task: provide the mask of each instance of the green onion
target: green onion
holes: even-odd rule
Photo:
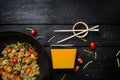
[[[0,60],[3,60],[5,58],[0,58]]]
[[[49,42],[51,42],[55,37],[56,36],[52,36],[48,41]]]
[[[95,51],[94,58],[97,59],[97,53]]]
[[[62,76],[61,80],[64,80],[66,75],[66,73],[64,73],[63,78]]]
[[[92,63],[93,61],[92,60],[88,62],[88,64],[87,62],[83,68],[83,70],[88,67],[88,65]]]
[[[28,44],[31,49],[34,50],[36,50],[30,45],[32,44]]]
[[[120,66],[119,57],[118,59],[117,57],[117,62],[119,68]]]
[[[87,40],[82,38],[81,40],[85,42],[87,42]]]
[[[18,47],[21,48],[23,47],[25,43],[20,43],[22,44]]]
[[[116,55],[116,57],[119,55],[120,51],[120,50],[119,50]]]
[[[90,54],[92,54],[94,53],[88,50],[84,50],[82,51],[86,52]]]
[[[34,30],[31,28],[26,28],[26,30]]]
[[[19,60],[18,59],[18,64],[15,66],[20,70],[21,69],[21,65]]]

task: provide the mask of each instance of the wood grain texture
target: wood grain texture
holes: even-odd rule
[[[70,33],[54,33],[53,29],[54,30],[59,29],[72,29],[72,26],[74,25],[0,25],[0,31],[18,31],[23,32],[29,34],[29,31],[25,29],[27,28],[27,27],[36,29],[38,32],[39,33],[35,36],[33,37],[37,39],[38,37],[42,37],[41,38],[37,40],[44,46],[50,46],[52,44],[56,44],[57,42],[58,41],[74,34],[72,32]],[[119,27],[120,25],[99,25],[99,30],[101,31],[97,32],[89,32],[87,36],[84,38],[88,41],[86,42],[85,42],[80,39],[75,37],[75,38],[69,40],[62,43],[60,44],[74,44],[74,46],[89,46],[90,41],[92,41],[96,42],[96,45],[99,46],[120,46],[120,37],[119,35],[120,27]],[[50,42],[48,43],[49,38],[53,37],[51,36],[56,36],[55,39],[54,39]],[[104,40],[103,35],[107,36],[106,37]],[[89,25],[91,27],[95,25]]]
[[[119,10],[120,4],[119,6],[120,1],[118,0],[99,0],[101,1],[95,0],[90,1],[84,0],[0,0],[0,24],[73,24],[76,22],[80,21],[84,21],[91,24],[119,24],[120,22],[120,8]]]
[[[90,1],[86,0],[0,0],[0,32],[5,31],[19,31],[27,34],[30,35],[28,30],[24,29],[28,27],[35,28],[38,32],[38,33],[34,38],[40,43],[44,46],[46,52],[49,58],[50,70],[50,77],[46,80],[60,80],[64,74],[64,73],[68,73],[67,74],[64,80],[119,80],[120,78],[119,73],[120,75],[120,68],[117,67],[116,54],[120,48],[120,35],[119,37],[120,29],[120,8],[119,10],[120,4],[119,6],[120,2],[119,0],[99,0],[101,1],[95,0]],[[101,30],[98,32],[90,32],[87,37],[86,35],[87,42],[83,42],[81,39],[75,38],[71,39],[67,41],[63,42],[63,44],[74,44],[74,46],[72,46],[77,48],[77,57],[80,56],[84,59],[84,64],[79,66],[81,67],[79,72],[75,72],[72,70],[53,70],[52,67],[52,62],[50,49],[53,48],[49,46],[52,44],[56,44],[56,42],[60,40],[73,34],[74,33],[54,33],[53,30],[58,29],[72,29],[72,26],[79,21],[83,21],[85,22],[91,27],[95,25],[100,25],[99,29]],[[84,52],[83,50],[86,49],[86,50],[90,50],[89,45],[90,41],[94,41],[95,42],[97,46],[95,51],[91,52],[97,52],[97,59],[95,60],[92,55],[88,55],[90,54]],[[93,60],[93,62],[86,70],[82,70],[83,66],[90,60]],[[48,43],[48,39],[52,37],[52,36],[56,36],[55,39]],[[103,38],[105,34],[105,38],[103,40]],[[76,62],[75,65],[79,65]],[[117,57],[120,58],[120,56]],[[40,37],[39,39],[37,38]]]
[[[77,56],[81,56],[83,58],[84,62],[84,64],[82,65],[80,65],[76,63],[75,65],[79,65],[80,67],[80,71],[78,72],[74,72],[74,70],[56,70],[52,69],[52,67],[51,65],[50,72],[50,80],[57,80],[61,79],[65,72],[66,74],[67,72],[67,77],[66,75],[65,80],[110,80],[108,79],[113,80],[118,79],[120,78],[119,74],[120,74],[119,68],[117,66],[116,56],[115,56],[117,52],[120,48],[120,47],[97,47],[95,51],[96,53],[97,51],[97,55],[98,55],[96,60],[91,56],[93,55],[90,55],[82,51],[85,49],[89,50],[89,47],[77,47]],[[48,53],[50,64],[52,65],[51,55],[50,50],[52,48],[46,47],[45,48],[47,55]],[[83,66],[89,61],[92,60],[93,60],[93,63],[90,64],[87,69],[83,70]]]

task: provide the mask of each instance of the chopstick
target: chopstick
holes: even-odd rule
[[[53,44],[49,46],[54,47],[54,46],[57,47],[55,46],[62,47],[69,47],[74,45],[72,44]]]
[[[98,25],[95,26],[86,30],[73,35],[61,40],[56,43],[60,43],[72,38],[79,35],[83,33],[94,29],[100,26]]]
[[[81,31],[85,31],[85,29],[80,29],[82,30],[54,30],[54,32],[74,32],[72,31],[76,32]],[[93,30],[89,30],[92,31],[99,31],[99,29],[91,29]]]

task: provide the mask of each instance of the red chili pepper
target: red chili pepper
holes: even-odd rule
[[[78,67],[77,65],[74,70],[76,72],[78,72],[80,69],[79,65]]]
[[[80,57],[78,57],[77,60],[79,64],[83,64],[83,59]]]

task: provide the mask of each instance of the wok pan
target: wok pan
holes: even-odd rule
[[[45,52],[44,48],[40,45],[40,43],[35,40],[35,39],[30,36],[26,34],[21,32],[12,31],[8,31],[6,32],[0,32],[0,51],[1,53],[4,48],[5,48],[5,44],[9,44],[19,42],[17,41],[22,42],[26,42],[32,45],[35,50],[39,53],[38,59],[38,63],[40,67],[40,75],[36,77],[38,78],[35,80],[47,80],[45,78],[48,74],[48,59]]]

